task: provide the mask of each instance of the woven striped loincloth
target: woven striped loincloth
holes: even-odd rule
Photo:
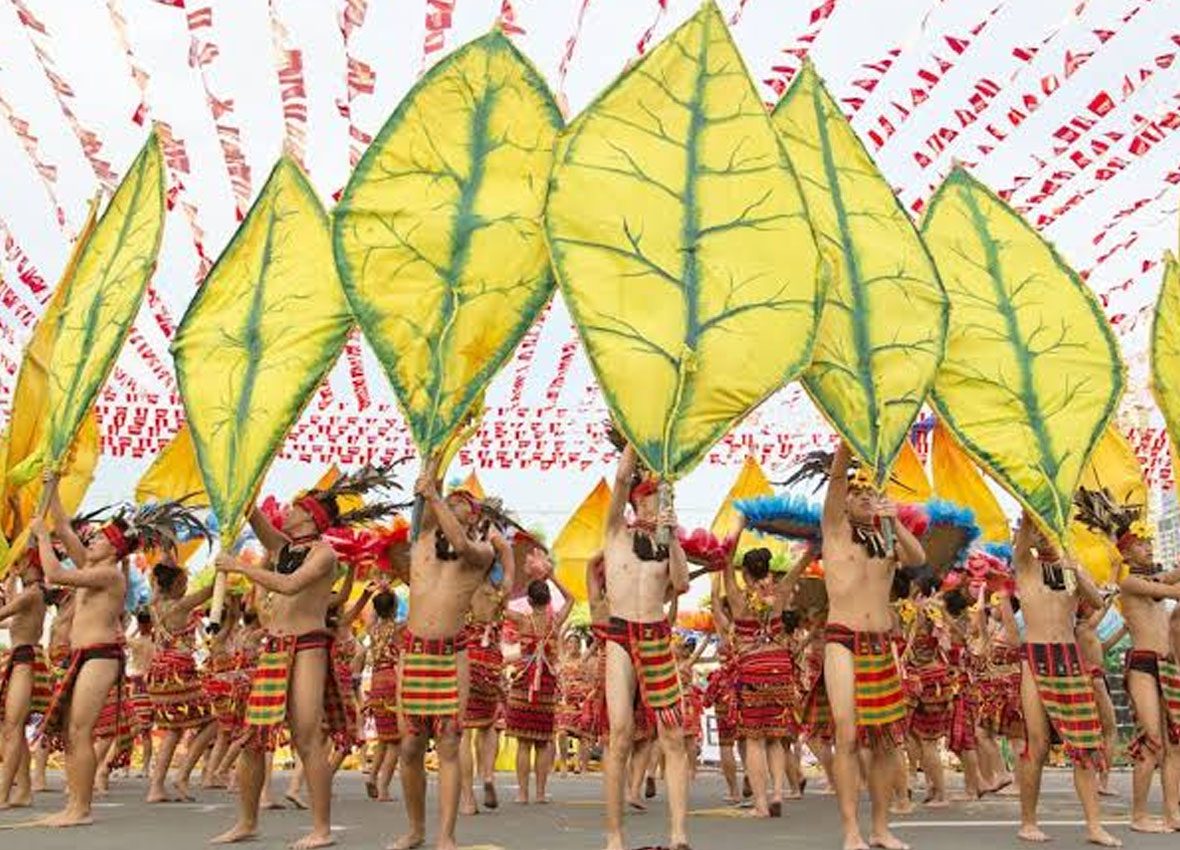
[[[1052,727],[1062,742],[1066,753],[1075,764],[1100,769],[1106,764],[1106,758],[1101,725],[1094,694],[1092,679],[1076,644],[1030,644],[1025,645],[1024,660],[1034,680],[1044,710]]]
[[[268,635],[264,638],[252,677],[245,718],[247,745],[253,749],[273,751],[286,724],[289,690],[295,655],[300,652],[321,649],[325,650],[329,658],[334,636],[328,631],[316,631],[300,635]],[[326,671],[324,686],[324,702],[325,722],[330,735],[348,729],[342,698],[330,665]]]
[[[683,723],[682,697],[679,676],[671,648],[671,625],[665,620],[648,623],[636,623],[612,617],[609,626],[608,639],[616,643],[628,652],[637,677],[639,694],[644,708],[653,713],[657,722],[668,727],[681,727]]]
[[[825,641],[843,646],[852,653],[856,708],[857,736],[862,746],[896,745],[904,739],[906,722],[906,702],[888,633],[855,631],[841,624],[829,623],[825,629]],[[830,724],[830,704],[818,705],[820,699],[828,703],[822,675],[810,698],[809,724],[818,723],[827,718]]]
[[[416,637],[407,628],[404,633],[400,688],[401,710],[410,732],[417,736],[436,737],[458,727],[460,715],[457,653],[460,649],[459,642],[453,638],[428,639]]]
[[[25,644],[13,648],[6,656],[3,667],[0,671],[0,716],[5,706],[9,681],[15,668],[22,665],[31,666],[32,689],[28,715],[44,714],[48,709],[53,693],[52,679],[43,648],[37,645]]]
[[[1180,743],[1180,668],[1172,655],[1163,656],[1151,651],[1131,649],[1126,653],[1125,662],[1127,674],[1133,671],[1150,675],[1155,679],[1160,700],[1167,722],[1166,732],[1171,743]],[[1128,754],[1137,761],[1145,758],[1148,752],[1158,756],[1164,751],[1163,741],[1148,736],[1141,724],[1137,724],[1136,734],[1128,747]]]

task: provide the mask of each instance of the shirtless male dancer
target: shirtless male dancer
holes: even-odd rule
[[[67,571],[58,560],[49,529],[42,518],[35,518],[29,526],[38,548],[46,582],[75,589],[72,625],[70,633],[71,660],[42,722],[42,729],[65,728],[65,765],[69,797],[64,809],[37,822],[53,828],[92,824],[91,805],[98,765],[93,730],[111,689],[117,685],[123,673],[123,632],[122,619],[127,583],[124,561],[139,546],[139,541],[118,518],[98,528],[85,547],[75,533],[58,495],[56,476],[47,476],[45,482],[55,535],[76,567]]]
[[[0,624],[8,629],[12,646],[4,668],[0,673],[0,710],[3,723],[0,741],[0,809],[12,807],[26,807],[32,804],[30,772],[30,753],[25,733],[26,724],[31,713],[44,713],[49,703],[49,673],[44,652],[40,644],[47,607],[41,567],[37,553],[29,551],[18,562],[17,571],[21,584],[21,590],[0,608]]]
[[[429,740],[433,737],[439,761],[439,833],[435,843],[439,850],[455,850],[454,833],[460,794],[459,742],[467,692],[467,659],[460,640],[472,598],[491,570],[497,553],[492,543],[480,537],[481,505],[464,491],[454,491],[444,499],[439,495],[437,459],[426,462],[416,485],[416,493],[425,500],[420,534],[412,546],[409,589],[409,609],[401,661],[400,688],[402,711],[401,779],[410,830],[390,845],[390,850],[405,850],[424,845],[426,781],[424,759]]]
[[[323,725],[340,721],[325,711],[334,681],[328,668],[332,635],[324,628],[338,561],[332,547],[321,540],[321,534],[334,524],[339,512],[332,496],[321,500],[314,490],[285,509],[280,533],[257,507],[250,513],[250,524],[269,556],[266,567],[242,563],[225,551],[216,560],[217,572],[242,574],[262,590],[271,592],[272,610],[253,677],[246,719],[246,743],[238,759],[239,815],[234,827],[211,840],[216,844],[255,839],[267,762],[284,724],[289,727],[293,746],[305,768],[313,823],[311,832],[292,846],[300,850],[331,845],[335,842],[330,829],[332,775]]]
[[[1164,573],[1154,560],[1153,543],[1144,523],[1136,523],[1119,537],[1116,543],[1130,571],[1120,584],[1122,614],[1130,632],[1132,647],[1127,653],[1125,683],[1133,706],[1138,732],[1128,750],[1134,761],[1131,829],[1145,832],[1174,832],[1180,829],[1180,670],[1170,644],[1169,613],[1164,600],[1180,600],[1180,569]],[[1157,766],[1161,770],[1164,816],[1163,823],[1152,818],[1147,814],[1147,799]]]
[[[660,515],[657,480],[639,473],[637,453],[629,444],[622,452],[608,514],[604,546],[605,586],[611,617],[607,630],[606,682],[610,740],[605,769],[607,850],[622,850],[625,846],[622,824],[627,761],[632,749],[636,707],[655,714],[659,741],[664,753],[670,819],[669,850],[688,850],[686,826],[688,769],[680,686],[671,648],[671,629],[663,605],[689,589],[687,558],[674,536],[666,546],[656,540],[659,526],[675,528],[675,519],[670,511]],[[624,512],[629,501],[635,512],[634,524],[628,523]]]
[[[896,506],[876,494],[869,481],[858,476],[851,484],[848,475],[851,462],[850,448],[842,442],[835,451],[821,520],[826,588],[829,602],[823,678],[834,727],[834,778],[843,827],[845,850],[866,850],[869,846],[903,850],[907,847],[888,830],[890,789],[897,762],[896,747],[901,743],[905,718],[905,704],[890,635],[893,625],[890,594],[896,567],[920,567],[926,559],[920,543],[896,519]],[[872,823],[868,844],[863,840],[857,817],[860,777],[858,757],[861,747],[871,750],[868,782],[872,806]],[[885,524],[892,528],[893,546],[890,550]]]
[[[1090,676],[1078,649],[1073,625],[1079,594],[1093,607],[1102,607],[1102,597],[1087,574],[1061,553],[1035,525],[1035,521],[1026,511],[1014,540],[1013,562],[1017,592],[1025,622],[1021,690],[1027,744],[1018,764],[1022,823],[1017,836],[1032,843],[1050,840],[1036,822],[1043,767],[1050,746],[1050,725],[1061,739],[1073,764],[1074,784],[1083,808],[1089,842],[1105,846],[1121,846],[1121,842],[1108,833],[1101,824],[1096,772],[1106,764],[1101,727]]]

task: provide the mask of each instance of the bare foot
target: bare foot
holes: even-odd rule
[[[514,801],[517,805],[529,805],[530,801],[528,795],[525,793],[518,793]]]
[[[863,839],[859,833],[853,833],[845,837],[843,845],[843,850],[869,850],[869,846]]]
[[[81,813],[67,809],[35,822],[34,825],[53,828],[65,828],[91,825],[93,821],[91,815],[87,813]]]
[[[1021,827],[1018,833],[1018,838],[1024,841],[1035,843],[1045,843],[1051,841],[1051,838],[1036,825],[1027,825]]]
[[[284,795],[284,799],[292,805],[296,810],[306,810],[308,807],[301,797],[296,794],[290,793]]]
[[[1100,825],[1097,825],[1088,829],[1087,834],[1087,839],[1088,843],[1106,847],[1122,847],[1122,842],[1107,831]]]
[[[288,846],[293,850],[314,850],[314,848],[327,847],[335,844],[335,840],[330,832],[326,833],[312,832]]]
[[[365,781],[365,787],[366,793],[369,799],[376,800],[378,797],[378,793],[376,783],[371,780]]]
[[[493,810],[498,808],[498,798],[495,786],[493,782],[487,781],[483,783],[484,801],[485,809]]]
[[[1180,831],[1180,817],[1169,817],[1171,816],[1165,818],[1165,825],[1169,831]]]
[[[375,798],[377,802],[393,802],[394,798],[388,794],[380,794]]]
[[[914,813],[916,808],[912,801],[907,798],[905,799],[891,803],[889,807],[889,813],[896,815],[909,815]]]
[[[182,781],[177,781],[173,784],[174,792],[174,798],[178,801],[191,802],[195,802],[196,798],[191,793],[189,783],[186,779]]]
[[[952,792],[948,798],[948,802],[953,803],[973,802],[981,796],[981,794],[975,793],[970,793],[963,791],[965,792]]]
[[[869,842],[871,848],[883,848],[883,850],[910,850],[910,846],[899,839],[890,832],[886,832],[882,835],[871,835]]]
[[[27,790],[23,792],[17,792],[5,805],[6,808],[28,808],[32,806],[33,796],[31,790]]]
[[[146,803],[153,804],[172,802],[176,802],[178,798],[169,794],[163,789],[151,789],[145,799]]]
[[[629,807],[639,812],[647,812],[647,806],[637,798],[628,798],[627,803]]]
[[[459,815],[472,816],[479,814],[479,810],[473,800],[469,802],[462,802],[459,807]]]
[[[740,798],[735,794],[731,793],[727,793],[722,799],[724,803],[732,805],[740,802]]]
[[[226,832],[216,836],[209,841],[210,844],[227,844],[248,841],[254,841],[257,837],[257,832],[255,826],[241,824],[235,824],[231,829]]]
[[[949,807],[949,802],[944,798],[932,798],[924,801],[924,805],[929,808],[939,809]]]
[[[268,798],[260,802],[260,807],[262,810],[275,811],[286,810],[286,805],[282,802],[272,798]]]
[[[425,842],[425,837],[423,833],[419,832],[411,832],[397,839],[386,848],[386,850],[411,850],[422,846]]]
[[[1130,825],[1130,830],[1143,833],[1162,833],[1172,831],[1162,820],[1157,818],[1148,816],[1132,818]]]
[[[1105,787],[1102,788],[1099,788],[1097,792],[1100,797],[1114,798],[1120,796],[1118,792]]]

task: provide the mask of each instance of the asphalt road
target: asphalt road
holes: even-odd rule
[[[143,803],[143,780],[121,779],[95,809],[96,824],[90,828],[55,831],[22,827],[30,817],[61,805],[60,793],[40,795],[35,810],[0,812],[0,850],[194,850],[233,822],[234,801],[226,792],[201,792],[199,803],[149,806]],[[602,847],[601,779],[598,775],[555,780],[551,788],[554,804],[521,806],[505,801],[497,812],[460,819],[458,840],[467,850],[595,850]],[[694,850],[826,850],[840,847],[834,798],[811,793],[802,801],[787,804],[782,820],[758,821],[721,805],[721,783],[716,774],[702,773],[693,790],[689,830]],[[1013,797],[996,797],[939,810],[922,810],[895,823],[896,834],[916,848],[978,850],[1023,846],[1015,838],[1017,803]],[[332,822],[341,846],[379,850],[406,827],[400,803],[379,804],[366,799],[360,774],[353,772],[338,775]],[[1041,824],[1056,839],[1051,847],[1084,847],[1078,808],[1067,772],[1047,771]],[[1109,828],[1131,848],[1177,848],[1180,835],[1148,836],[1130,833],[1126,825],[1129,775],[1121,772],[1112,779],[1121,796],[1103,801]],[[306,812],[283,811],[264,813],[260,840],[251,847],[280,848],[303,834],[309,822]],[[631,847],[663,844],[666,820],[659,796],[648,813],[629,816],[627,827]],[[511,801],[516,789],[508,775],[500,775],[500,798]],[[275,790],[283,788],[283,777],[276,777]]]

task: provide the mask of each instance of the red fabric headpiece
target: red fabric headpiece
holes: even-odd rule
[[[1121,552],[1143,538],[1133,531],[1128,531],[1119,537],[1116,543],[1117,549]]]
[[[659,481],[654,477],[646,477],[634,485],[631,489],[629,496],[629,501],[634,505],[639,500],[657,491],[659,486]]]
[[[101,531],[115,550],[117,559],[121,559],[125,558],[133,552],[135,548],[128,540],[120,528],[115,523],[108,523],[101,526]]]
[[[308,495],[296,500],[295,505],[305,511],[312,519],[319,533],[324,533],[332,524],[330,516],[328,512],[319,501],[312,496]]]

